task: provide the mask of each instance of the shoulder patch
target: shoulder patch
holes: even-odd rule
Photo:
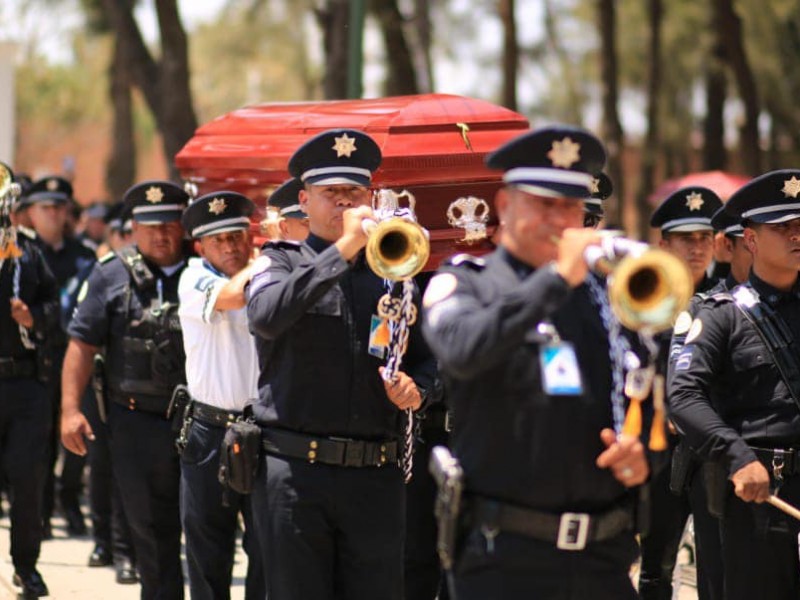
[[[734,300],[730,292],[722,292],[711,295],[709,299],[712,302],[716,305],[732,302]]]
[[[688,345],[699,337],[702,331],[703,327],[702,321],[698,318],[695,318],[691,325],[689,329],[685,340],[685,344]]]
[[[105,254],[98,259],[98,262],[104,264],[109,262],[117,256],[113,251]]]
[[[460,253],[448,259],[443,263],[446,265],[450,265],[458,267],[461,266],[466,266],[478,271],[485,269],[486,263],[483,258],[473,256],[465,253]]]
[[[303,243],[291,240],[269,240],[262,245],[261,248],[262,251],[268,248],[275,248],[292,249],[299,250]]]
[[[441,273],[434,276],[428,284],[423,299],[423,307],[428,308],[447,298],[452,295],[456,288],[458,283],[457,278],[451,273]]]
[[[673,335],[680,335],[684,334],[689,331],[692,323],[692,318],[691,314],[687,311],[682,311],[678,316],[675,323],[673,330]]]

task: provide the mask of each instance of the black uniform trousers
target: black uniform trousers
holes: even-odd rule
[[[11,540],[10,549],[15,570],[20,573],[27,573],[34,570],[39,556],[42,535],[41,522],[41,509],[46,467],[48,437],[52,426],[51,417],[51,406],[44,386],[34,379],[0,379],[0,455],[2,459],[2,468],[8,483],[10,506]]]
[[[403,545],[405,510],[405,491],[400,469],[396,466],[353,468],[314,464],[301,460],[262,456],[259,474],[252,497],[259,542],[265,561],[269,600],[403,600]]]
[[[101,422],[93,390],[88,386],[83,399],[83,411],[96,438],[88,444],[89,484],[89,501],[93,540],[96,545],[110,550],[115,559],[127,558],[135,562],[130,529],[123,507],[118,483],[113,475],[109,429],[108,424]]]
[[[677,496],[670,491],[671,469],[667,467],[656,473],[650,483],[650,509],[649,532],[641,538],[641,553],[642,557],[639,584],[639,590],[642,600],[672,600],[672,578],[680,542],[690,511],[688,496],[685,491]]]
[[[588,544],[584,550],[576,551],[559,550],[554,544],[511,533],[501,532],[494,538],[493,547],[488,545],[485,537],[477,528],[467,532],[451,578],[451,595],[459,600],[511,600],[515,599],[556,600],[636,600],[638,596],[629,576],[630,567],[637,557],[638,549],[633,532],[628,532],[606,541]]]
[[[229,600],[235,549],[238,512],[242,512],[245,528],[242,544],[248,556],[248,567],[245,585],[245,599],[250,600],[265,600],[266,586],[263,574],[263,564],[253,521],[250,496],[244,496],[228,490],[226,494],[227,505],[223,504],[223,488],[218,480],[220,445],[225,434],[225,428],[211,425],[195,420],[190,428],[186,445],[181,456],[181,516],[186,542],[186,555],[191,596],[193,600]]]
[[[124,509],[130,525],[142,590],[141,600],[165,600],[182,599],[184,595],[183,580],[180,555],[181,545],[181,529],[179,509],[179,491],[180,471],[178,455],[174,445],[175,436],[170,421],[158,414],[128,409],[115,403],[110,403],[110,417],[111,453],[113,468],[122,496]]]
[[[443,410],[430,408],[426,415],[426,419],[421,422],[421,437],[416,440],[412,479],[406,487],[406,500],[407,506],[405,552],[405,600],[448,600],[447,587],[442,576],[442,569],[436,549],[437,535],[437,525],[433,509],[437,491],[435,482],[428,469],[431,450],[438,445],[446,445],[448,436],[442,425]]]
[[[702,469],[698,469],[691,481],[688,496],[694,523],[695,557],[697,580],[698,600],[723,600],[723,564],[720,525],[720,520],[711,515],[708,510],[706,490]]]
[[[721,526],[724,569],[725,600],[749,600],[757,598],[773,600],[797,600],[800,596],[800,562],[798,558],[798,534],[800,530],[800,522],[766,503],[760,504],[746,503],[730,493]],[[794,476],[787,479],[778,496],[796,506],[800,501],[800,477]]]

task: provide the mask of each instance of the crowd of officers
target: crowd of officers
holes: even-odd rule
[[[71,535],[86,532],[78,500],[84,457],[88,456],[94,566],[115,565],[118,583],[140,583],[142,599],[174,599],[184,596],[180,535],[184,534],[191,598],[229,599],[236,536],[241,521],[248,558],[245,598],[274,600],[672,598],[672,573],[686,521],[693,514],[700,600],[799,597],[798,522],[765,502],[773,494],[800,503],[800,170],[772,171],[745,184],[724,206],[713,190],[695,186],[674,191],[652,215],[662,247],[685,261],[697,293],[669,332],[630,331],[620,325],[606,292],[606,278],[588,268],[587,249],[602,242],[603,201],[614,187],[604,174],[604,145],[586,130],[558,125],[524,133],[487,156],[487,167],[504,172],[494,204],[499,220],[489,256],[454,255],[435,274],[421,274],[412,288],[417,317],[401,322],[393,312],[407,300],[404,283],[380,278],[363,256],[373,218],[371,177],[381,164],[380,148],[365,132],[338,128],[314,136],[297,149],[288,166],[292,178],[270,195],[269,240],[254,257],[250,228],[255,206],[245,195],[222,190],[195,198],[170,181],[143,181],[111,212],[92,206],[80,237],[69,231],[71,184],[58,176],[30,183],[19,177],[21,193],[4,233],[15,232],[21,255],[0,260],[0,456],[9,501],[14,579],[25,598],[48,595],[36,563],[57,495]],[[437,537],[434,478],[426,471],[433,446],[448,445],[458,478],[437,500],[438,525],[453,534]],[[667,443],[660,442],[659,382],[666,381]],[[61,437],[64,463],[57,486],[51,476]],[[636,590],[629,569],[641,553],[641,570]],[[416,452],[409,453],[405,431],[411,427]]]

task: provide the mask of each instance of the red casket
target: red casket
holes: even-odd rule
[[[228,113],[199,128],[194,136],[176,156],[176,164],[184,179],[196,183],[200,194],[226,189],[243,193],[256,202],[260,212],[254,220],[254,232],[263,215],[268,195],[288,177],[287,166],[290,156],[307,139],[326,129],[343,127],[360,129],[370,134],[381,148],[384,161],[373,177],[374,187],[410,191],[417,200],[416,211],[420,223],[430,231],[431,255],[427,268],[432,270],[445,258],[457,252],[483,253],[491,247],[487,240],[470,245],[460,242],[466,233],[449,225],[447,215],[448,205],[460,197],[473,196],[486,200],[491,207],[489,234],[497,220],[492,202],[501,180],[501,174],[484,167],[484,156],[528,128],[528,120],[518,113],[482,100],[444,94],[427,94],[375,99],[292,103],[273,103],[247,107]]]

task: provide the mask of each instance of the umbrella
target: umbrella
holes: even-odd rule
[[[691,173],[665,181],[658,186],[650,195],[648,200],[651,205],[657,206],[672,193],[681,188],[691,186],[700,186],[708,188],[715,192],[723,201],[727,201],[729,197],[743,185],[749,181],[750,177],[718,170]]]

